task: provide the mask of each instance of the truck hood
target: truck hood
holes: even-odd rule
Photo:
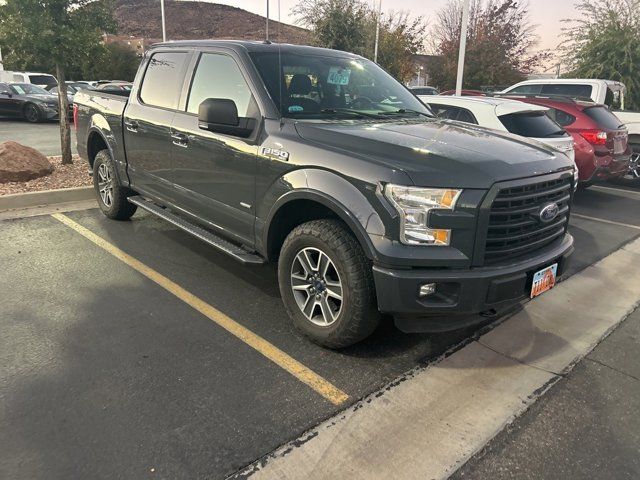
[[[298,122],[295,127],[303,139],[357,155],[390,167],[403,170],[417,186],[472,188],[488,188],[495,182],[534,176],[572,168],[574,164],[566,156],[538,142],[531,142],[521,137],[484,128],[445,120],[418,119],[375,122],[330,122],[322,123]]]

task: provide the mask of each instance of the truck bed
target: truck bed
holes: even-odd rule
[[[95,122],[102,122],[106,119],[108,125],[100,125],[100,130],[111,133],[109,141],[116,161],[125,162],[125,157],[123,142],[123,116],[128,100],[128,95],[113,94],[92,90],[81,90],[74,96],[74,103],[78,110],[76,120],[77,146],[79,155],[84,159],[88,159],[88,144],[86,140],[89,136],[89,130]]]

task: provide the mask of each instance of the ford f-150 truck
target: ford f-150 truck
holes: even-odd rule
[[[573,162],[560,152],[520,137],[435,117],[426,105],[377,65],[355,54],[311,47],[235,41],[181,41],[156,45],[145,54],[129,98],[85,90],[75,95],[75,118],[79,153],[91,166],[99,206],[108,218],[129,219],[139,207],[153,213],[246,264],[277,262],[279,287],[285,308],[295,325],[313,341],[334,349],[355,343],[374,331],[382,313],[394,315],[397,327],[408,332],[453,329],[469,322],[470,314],[496,311],[550,289],[565,269],[574,241],[567,231],[576,173]]]

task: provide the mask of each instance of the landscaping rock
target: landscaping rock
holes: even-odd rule
[[[15,182],[21,182],[44,176],[53,172],[53,166],[44,155],[32,148],[25,146],[13,141],[0,142],[0,183]]]

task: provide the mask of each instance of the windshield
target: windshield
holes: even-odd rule
[[[433,116],[425,105],[404,87],[374,63],[360,58],[283,53],[280,59],[278,52],[253,52],[251,56],[269,92],[282,116],[292,118],[330,119],[335,117],[370,118],[385,118],[385,116]]]
[[[52,94],[45,89],[35,85],[23,83],[17,84],[11,84],[10,87],[13,92],[20,95],[29,94],[41,94],[50,95]]]

